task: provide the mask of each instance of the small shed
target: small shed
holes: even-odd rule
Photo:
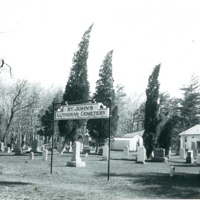
[[[194,148],[197,148],[200,152],[200,125],[196,125],[186,130],[179,134],[180,136],[180,148],[184,148],[190,150]]]
[[[111,150],[123,150],[124,148],[124,146],[128,146],[130,151],[137,151],[138,146],[142,146],[143,144],[143,140],[142,136],[144,132],[144,130],[140,131],[138,131],[130,133],[128,133],[120,137],[114,137],[114,139],[112,143],[111,144]]]

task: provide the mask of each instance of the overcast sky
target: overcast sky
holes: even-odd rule
[[[72,62],[73,55],[78,48],[78,44],[81,40],[83,34],[91,24],[94,24],[91,34],[88,63],[88,74],[92,92],[94,93],[95,83],[98,78],[99,68],[107,52],[114,49],[113,58],[113,76],[116,84],[120,83],[124,85],[128,94],[136,92],[143,93],[147,86],[149,76],[156,64],[161,63],[160,77],[161,91],[167,91],[173,96],[179,96],[179,88],[183,85],[188,83],[193,74],[200,76],[200,1],[166,0],[148,0],[144,1],[140,0],[70,0],[0,0],[0,57],[4,59],[8,64],[12,66],[15,78],[26,78],[32,81],[41,82],[42,85],[59,85],[64,88],[67,82]]]

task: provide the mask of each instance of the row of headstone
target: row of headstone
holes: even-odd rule
[[[42,153],[42,159],[46,161],[48,160],[48,151],[49,150],[45,149],[44,150]],[[30,152],[30,160],[34,160],[34,152]]]
[[[2,142],[0,142],[0,152],[10,153],[11,152],[10,147],[4,146],[4,143]]]

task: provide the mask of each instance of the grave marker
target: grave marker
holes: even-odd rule
[[[194,151],[190,150],[187,152],[186,163],[194,164],[192,163],[194,163],[193,152]]]
[[[80,154],[80,142],[75,141],[73,147],[73,154],[70,162],[67,162],[67,166],[76,167],[85,167],[85,162],[81,161]]]
[[[146,150],[144,146],[140,146],[138,147],[138,151],[137,162],[140,163],[145,164],[146,156]]]
[[[17,143],[15,143],[14,148],[15,155],[21,155],[22,154],[21,143],[20,145],[20,140],[17,140]]]
[[[151,158],[152,161],[159,162],[167,162],[168,160],[165,156],[165,149],[161,148],[155,148],[154,151],[154,157]]]
[[[90,153],[89,140],[89,135],[87,132],[84,136],[83,147],[83,153]]]
[[[32,151],[30,154],[30,160],[34,160],[34,153]]]
[[[43,158],[43,160],[47,161],[48,159],[48,150],[46,148],[43,152],[42,156]]]
[[[0,151],[2,151],[3,153],[4,149],[4,143],[2,142],[0,142]]]
[[[102,160],[106,160],[107,162],[108,159],[109,154],[108,156],[109,153],[109,147],[106,145],[104,145],[103,148],[103,156]]]
[[[4,152],[6,153],[10,153],[11,152],[10,147],[6,147],[8,146],[4,147]]]
[[[129,156],[129,147],[128,146],[124,146],[123,151],[122,157],[124,158],[128,158]]]

